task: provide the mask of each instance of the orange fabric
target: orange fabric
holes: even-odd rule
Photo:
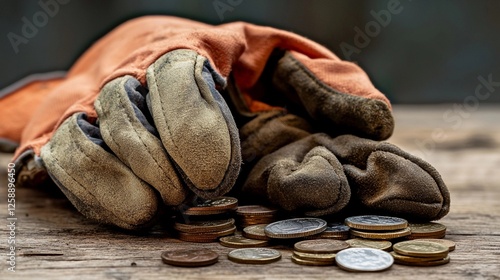
[[[83,54],[70,70],[65,81],[52,91],[39,105],[21,136],[21,146],[16,152],[15,157],[25,150],[31,148],[38,154],[41,148],[49,139],[61,122],[76,112],[85,112],[92,117],[97,117],[92,104],[103,85],[115,78],[126,75],[131,75],[137,78],[141,83],[146,84],[145,71],[155,60],[168,51],[184,48],[191,49],[208,58],[213,66],[226,78],[232,70],[236,82],[243,93],[247,93],[246,100],[252,110],[264,110],[269,106],[255,99],[249,94],[256,84],[272,51],[276,48],[291,50],[293,55],[323,81],[335,89],[345,93],[382,100],[389,105],[389,102],[384,95],[375,89],[364,72],[354,64],[342,61],[323,46],[295,34],[277,29],[238,22],[214,26],[180,18],[165,16],[147,16],[129,21],[119,26],[94,44],[90,49]],[[18,110],[34,110],[36,107],[25,108],[16,106]],[[10,135],[9,138],[13,139],[19,136]],[[2,108],[4,99],[0,101]]]

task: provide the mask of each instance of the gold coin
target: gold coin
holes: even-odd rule
[[[456,245],[454,244],[456,243],[450,240],[444,239],[434,239],[428,238],[430,239],[419,239],[417,240],[422,241],[433,242],[438,243],[448,247],[450,252],[454,250],[455,250]]]
[[[228,247],[239,248],[258,247],[267,246],[268,242],[264,240],[259,240],[251,239],[241,236],[233,235],[235,236],[229,236],[223,237],[219,239],[221,245]]]
[[[294,250],[293,255],[303,260],[329,262],[334,262],[336,254],[332,253],[333,254],[326,254],[320,253],[322,254],[309,253],[305,253],[297,251],[295,251]]]
[[[393,245],[393,250],[397,253],[401,255],[411,256],[416,257],[428,257],[441,256],[443,258],[448,254],[449,250],[448,246],[432,242],[421,241],[417,240],[412,240],[408,241],[405,241],[397,243]]]
[[[203,221],[197,221],[189,223],[190,224],[178,223],[178,222],[174,224],[174,228],[179,231],[190,233],[202,233],[219,231],[231,228],[234,226],[235,220],[233,219],[224,219],[226,220]]]
[[[451,257],[447,256],[445,258],[438,260],[431,261],[415,262],[407,262],[395,259],[395,263],[403,265],[412,266],[424,266],[426,267],[431,266],[435,266],[442,265],[446,264],[450,262],[450,258]]]
[[[392,243],[390,241],[374,240],[355,238],[356,239],[351,239],[344,241],[347,243],[353,248],[369,248],[380,249],[385,251],[389,251],[392,247]]]
[[[222,197],[211,200],[207,200],[202,202],[195,206],[189,208],[182,213],[188,215],[211,215],[220,214],[228,212],[232,210],[236,210],[238,203],[238,199],[231,197]]]
[[[293,218],[295,219],[290,219],[278,221],[270,224],[265,227],[265,231],[266,235],[272,238],[286,239],[297,238],[313,235],[317,234],[325,230],[327,225],[326,221],[318,218]]]
[[[443,225],[443,224],[432,222],[429,223],[415,224],[413,224],[413,223],[409,225],[411,229],[412,233],[412,236],[419,236],[423,237],[432,236],[438,236],[446,233],[446,226]]]
[[[265,264],[277,261],[281,258],[281,253],[277,250],[266,248],[244,248],[242,249],[237,249],[232,251],[228,253],[228,259],[234,262],[248,264]]]
[[[232,226],[231,228],[225,230],[213,232],[205,233],[192,233],[178,232],[178,238],[183,241],[194,242],[211,242],[216,241],[219,237],[228,235],[232,234],[236,231],[236,227]]]
[[[411,234],[410,228],[405,228],[405,229],[393,231],[383,232],[366,232],[353,229],[350,230],[351,235],[358,237],[369,239],[384,240],[388,240],[406,236]]]
[[[265,227],[268,225],[266,224],[257,224],[259,225],[254,225],[246,227],[243,230],[243,236],[244,236],[251,239],[263,240],[267,240],[271,239],[265,234]]]
[[[336,253],[342,250],[350,247],[350,245],[344,241],[327,239],[317,239],[315,240],[308,240],[302,241],[295,243],[294,248],[297,251],[305,253]]]
[[[362,216],[356,216],[350,217],[345,219],[345,224],[350,227],[355,229],[366,230],[378,230],[376,231],[385,230],[395,230],[404,229],[408,227],[408,222],[404,219],[396,217],[385,216],[371,215],[364,215]]]
[[[417,262],[424,262],[441,260],[444,258],[442,256],[424,257],[415,257],[402,255],[393,251],[389,253],[395,258],[393,259],[408,263]]]
[[[335,264],[335,261],[315,261],[311,260],[303,259],[297,256],[293,255],[291,257],[292,262],[293,262],[300,265],[319,266],[330,266]]]

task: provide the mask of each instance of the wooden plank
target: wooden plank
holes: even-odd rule
[[[283,252],[283,259],[276,263],[264,266],[235,264],[226,259],[226,254],[231,250],[216,243],[204,244],[187,243],[170,238],[168,222],[159,224],[149,233],[140,235],[100,226],[86,219],[78,213],[57,189],[19,188],[16,193],[17,197],[16,211],[18,219],[17,238],[17,271],[14,279],[147,279],[156,278],[201,279],[263,279],[371,279],[378,277],[389,279],[499,279],[500,263],[500,173],[496,172],[500,164],[500,108],[483,106],[466,118],[458,129],[453,129],[441,116],[450,107],[446,106],[395,107],[397,128],[391,142],[410,152],[421,152],[417,144],[432,138],[432,134],[438,128],[447,128],[448,140],[437,143],[425,159],[432,163],[441,173],[451,192],[452,204],[450,214],[440,221],[448,227],[447,239],[457,242],[457,249],[451,253],[451,263],[443,266],[423,268],[394,265],[390,270],[380,273],[349,273],[334,267],[309,267],[296,265],[290,261],[291,249],[283,245],[273,246]],[[188,248],[204,247],[217,251],[221,257],[216,265],[203,268],[179,268],[163,264],[160,259],[161,252],[169,248]],[[5,168],[10,155],[0,155],[0,220],[0,236],[8,236],[8,230],[5,226],[6,216],[6,179]],[[4,260],[0,264],[1,276],[6,275],[7,264]],[[4,240],[0,244],[0,255],[7,251],[7,244]],[[487,140],[476,139],[478,134],[487,136]]]

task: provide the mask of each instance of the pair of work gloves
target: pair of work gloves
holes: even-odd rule
[[[197,197],[209,199],[224,195],[231,190],[243,201],[260,204],[270,203],[290,212],[312,216],[332,215],[350,209],[357,212],[393,215],[415,220],[432,220],[442,218],[449,210],[449,193],[438,172],[429,164],[384,141],[392,134],[394,124],[389,100],[373,86],[364,72],[354,64],[342,61],[323,46],[289,32],[240,22],[214,26],[169,16],[148,16],[126,22],[98,41],[80,57],[64,78],[33,82],[18,88],[0,99],[1,113],[0,137],[7,143],[20,143],[14,155],[20,181],[33,182],[47,174],[82,214],[97,221],[127,229],[138,229],[151,226],[163,206],[182,206]]]

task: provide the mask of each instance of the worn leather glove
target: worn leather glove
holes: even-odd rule
[[[21,163],[27,162],[26,158],[33,154],[40,157],[49,174],[80,212],[100,222],[131,229],[140,228],[151,224],[159,206],[159,197],[166,205],[178,205],[191,193],[207,198],[222,195],[233,186],[240,168],[240,146],[234,121],[219,91],[226,89],[226,78],[232,75],[237,94],[224,97],[243,101],[251,114],[282,106],[267,100],[284,100],[330,131],[342,131],[377,139],[386,139],[393,131],[393,121],[388,99],[373,87],[365,73],[354,64],[342,61],[322,46],[292,33],[245,23],[234,23],[216,26],[165,16],[148,16],[125,23],[94,44],[72,67],[65,79],[47,88],[42,81],[30,90],[25,88],[0,100],[4,104],[14,104],[15,112],[25,123],[1,123],[0,137],[21,142],[14,156]],[[30,100],[30,94],[40,97],[21,108],[12,99]]]
[[[278,118],[265,122],[261,121],[266,118],[263,114],[242,127],[242,132],[252,127],[254,132],[252,136],[242,138],[243,155],[253,155],[242,158],[252,162],[258,161],[245,178],[242,189],[242,196],[257,201],[267,201],[289,211],[312,216],[331,215],[342,211],[343,215],[367,213],[398,216],[414,221],[426,221],[440,219],[449,212],[450,198],[448,190],[437,171],[428,163],[403,151],[390,143],[371,140],[351,135],[343,135],[333,138],[323,133],[311,134],[299,128],[305,126],[303,122],[299,125],[282,122]],[[288,144],[282,146],[276,145],[265,146],[271,143],[276,143],[275,139],[282,134],[287,135]],[[288,114],[280,119],[292,119],[298,117]],[[269,147],[260,151],[261,146]],[[277,128],[270,131],[270,127]]]

